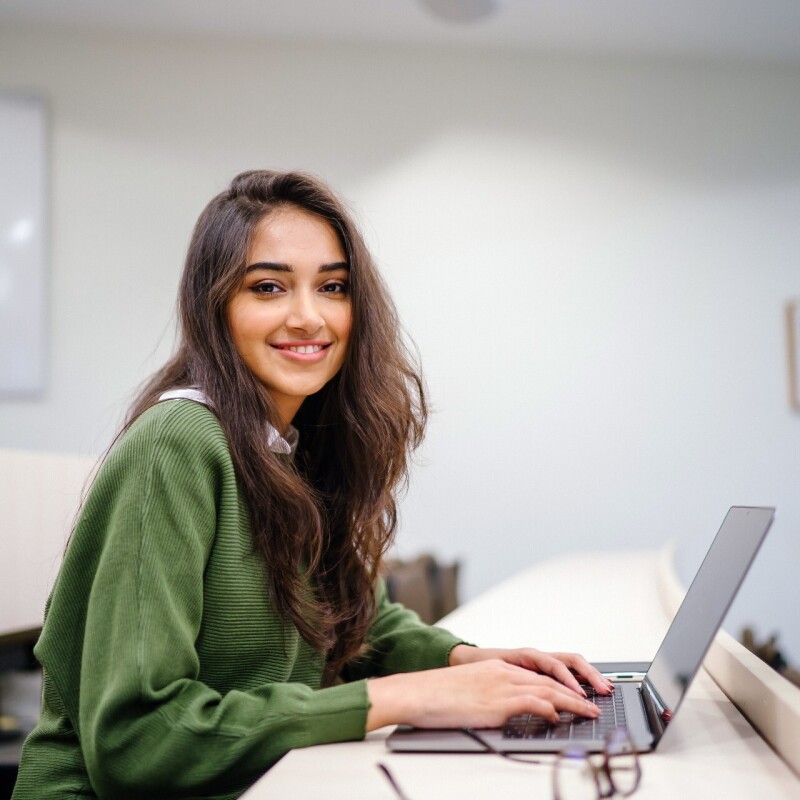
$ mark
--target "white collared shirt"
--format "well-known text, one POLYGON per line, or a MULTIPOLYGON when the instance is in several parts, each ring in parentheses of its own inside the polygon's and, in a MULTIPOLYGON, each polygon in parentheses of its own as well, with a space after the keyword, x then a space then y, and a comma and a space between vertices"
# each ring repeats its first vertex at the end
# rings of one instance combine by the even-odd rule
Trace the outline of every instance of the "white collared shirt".
MULTIPOLYGON (((271 425, 266 422, 269 449, 276 453, 288 455, 293 455, 299 442, 299 432, 293 426, 289 425, 284 437, 271 425)), ((196 388, 181 388, 166 391, 160 395, 157 402, 176 399, 187 399, 211 407, 209 400, 202 391, 196 388)))

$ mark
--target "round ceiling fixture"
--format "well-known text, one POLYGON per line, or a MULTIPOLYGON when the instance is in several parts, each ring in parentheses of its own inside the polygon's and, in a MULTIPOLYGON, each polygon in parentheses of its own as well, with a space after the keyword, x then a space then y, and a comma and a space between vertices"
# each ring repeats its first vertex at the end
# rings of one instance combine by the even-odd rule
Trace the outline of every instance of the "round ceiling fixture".
POLYGON ((490 16, 498 10, 499 6, 498 0, 420 0, 421 4, 427 8, 434 16, 449 22, 473 22, 490 16))

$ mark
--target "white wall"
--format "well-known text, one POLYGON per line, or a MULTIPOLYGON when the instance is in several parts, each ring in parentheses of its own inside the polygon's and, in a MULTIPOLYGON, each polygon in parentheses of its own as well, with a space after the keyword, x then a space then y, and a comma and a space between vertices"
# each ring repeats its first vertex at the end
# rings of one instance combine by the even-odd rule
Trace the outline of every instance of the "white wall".
MULTIPOLYGON (((172 341, 171 313, 185 245, 197 213, 237 170, 259 166, 300 167, 320 173, 352 201, 383 265, 406 324, 420 348, 436 412, 404 511, 400 550, 407 554, 426 547, 465 563, 463 594, 468 597, 535 560, 576 548, 647 548, 676 537, 685 574, 691 575, 730 504, 777 504, 778 520, 728 623, 732 631, 751 617, 763 633, 779 627, 790 654, 800 658, 796 565, 799 561, 800 416, 788 411, 782 304, 800 294, 800 66, 558 59, 534 55, 334 46, 299 46, 5 31, 0 34, 0 88, 42 93, 50 102, 52 130, 51 356, 49 389, 39 401, 0 401, 0 446, 90 452, 102 450, 136 384, 166 357, 172 341)), ((613 577, 599 619, 613 625, 613 577)))

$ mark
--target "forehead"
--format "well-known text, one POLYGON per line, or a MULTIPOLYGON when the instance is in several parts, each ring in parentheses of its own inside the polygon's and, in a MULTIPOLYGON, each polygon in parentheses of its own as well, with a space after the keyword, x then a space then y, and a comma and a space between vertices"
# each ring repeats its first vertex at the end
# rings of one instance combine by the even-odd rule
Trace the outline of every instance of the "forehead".
POLYGON ((256 225, 248 252, 248 262, 259 261, 271 261, 286 263, 308 259, 325 263, 336 261, 344 261, 345 257, 340 239, 332 225, 322 217, 294 206, 282 206, 271 211, 256 225))

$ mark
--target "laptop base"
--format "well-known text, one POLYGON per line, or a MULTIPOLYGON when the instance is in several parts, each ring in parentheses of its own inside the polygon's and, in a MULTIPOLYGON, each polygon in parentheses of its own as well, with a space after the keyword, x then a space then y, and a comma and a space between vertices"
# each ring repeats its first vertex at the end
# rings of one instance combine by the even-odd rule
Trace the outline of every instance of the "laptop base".
MULTIPOLYGON (((387 748, 393 752, 405 752, 474 753, 487 752, 479 743, 457 729, 424 729, 400 725, 387 739, 387 748)), ((558 726, 548 725, 552 738, 511 738, 505 735, 502 728, 478 729, 477 733, 497 750, 510 753, 557 753, 572 745, 579 746, 590 752, 602 752, 605 742, 604 735, 597 738, 583 738, 579 735, 574 738, 556 737, 558 726)), ((628 733, 638 752, 646 752, 653 748, 653 736, 648 727, 646 713, 641 697, 640 682, 625 680, 616 686, 615 693, 622 693, 626 709, 628 733)), ((635 671, 629 669, 617 670, 612 667, 631 665, 612 665, 611 673, 619 671, 626 675, 635 671)))

